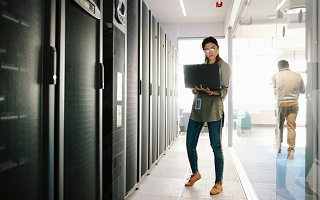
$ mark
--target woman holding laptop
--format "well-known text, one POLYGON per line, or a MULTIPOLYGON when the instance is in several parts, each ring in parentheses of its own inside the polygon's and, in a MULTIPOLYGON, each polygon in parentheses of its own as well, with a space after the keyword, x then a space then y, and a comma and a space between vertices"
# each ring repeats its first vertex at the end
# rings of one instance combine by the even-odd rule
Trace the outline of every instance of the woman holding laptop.
MULTIPOLYGON (((190 166, 192 170, 192 174, 189 180, 184 186, 193 186, 195 182, 201 178, 201 175, 198 168, 198 158, 196 149, 201 129, 206 121, 208 125, 210 143, 214 153, 215 173, 215 184, 210 191, 211 195, 219 194, 223 189, 222 185, 223 175, 223 170, 224 162, 221 141, 221 135, 224 119, 224 113, 223 102, 227 94, 231 70, 228 64, 219 57, 219 46, 217 40, 212 37, 206 37, 202 43, 202 47, 205 54, 205 64, 218 64, 222 90, 210 90, 210 88, 203 88, 202 85, 196 86, 192 91, 195 95, 191 113, 188 125, 186 141, 187 150, 190 166)), ((217 65, 212 65, 213 67, 217 67, 217 65)))

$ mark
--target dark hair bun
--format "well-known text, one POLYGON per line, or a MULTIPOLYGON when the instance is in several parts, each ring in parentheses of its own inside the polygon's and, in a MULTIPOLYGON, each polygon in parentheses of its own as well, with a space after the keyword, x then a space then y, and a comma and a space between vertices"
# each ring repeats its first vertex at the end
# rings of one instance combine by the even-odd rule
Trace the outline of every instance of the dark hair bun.
POLYGON ((219 47, 218 42, 214 37, 210 36, 210 37, 205 38, 202 43, 202 47, 203 49, 205 45, 209 43, 213 43, 217 45, 217 47, 218 45, 219 47))

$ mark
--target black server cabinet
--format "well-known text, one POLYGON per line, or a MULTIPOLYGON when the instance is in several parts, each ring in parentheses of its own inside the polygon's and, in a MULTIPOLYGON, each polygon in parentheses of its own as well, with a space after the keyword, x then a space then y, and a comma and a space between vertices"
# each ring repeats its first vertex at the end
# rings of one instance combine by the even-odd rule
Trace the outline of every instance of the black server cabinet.
POLYGON ((173 104, 173 67, 174 69, 173 62, 173 46, 171 41, 169 40, 167 40, 167 72, 168 76, 167 81, 168 92, 167 99, 167 112, 168 132, 168 145, 170 145, 172 143, 173 139, 173 134, 174 120, 173 113, 174 115, 173 104))
POLYGON ((169 118, 170 114, 169 105, 169 97, 170 93, 169 88, 169 74, 170 76, 169 69, 169 61, 170 41, 167 35, 165 35, 165 44, 166 42, 165 49, 165 88, 165 151, 168 146, 169 146, 170 142, 169 143, 170 138, 169 127, 170 129, 170 124, 169 118))
POLYGON ((0 200, 24 199, 28 200, 49 199, 49 145, 49 137, 52 132, 49 128, 49 124, 53 122, 49 117, 49 111, 54 104, 49 104, 49 89, 55 86, 49 87, 49 75, 48 71, 50 62, 49 57, 50 33, 51 29, 50 19, 51 9, 49 1, 39 0, 0 0, 0 54, 0 200))
POLYGON ((114 1, 104 1, 103 8, 103 61, 105 68, 104 74, 105 82, 104 81, 105 88, 103 91, 103 126, 102 128, 103 134, 103 199, 111 199, 115 200, 120 199, 124 199, 125 193, 125 128, 126 124, 125 119, 125 105, 126 95, 125 91, 126 79, 126 48, 127 16, 126 1, 122 0, 118 0, 114 1))
POLYGON ((160 74, 159 87, 160 105, 160 109, 159 107, 160 113, 159 134, 159 155, 163 154, 166 148, 166 141, 165 143, 166 137, 166 122, 165 124, 166 116, 166 102, 165 104, 166 98, 166 87, 165 82, 166 78, 165 57, 165 51, 166 45, 165 40, 166 38, 163 30, 160 26, 159 35, 159 45, 159 62, 160 74))
POLYGON ((160 75, 161 69, 160 70, 161 64, 161 42, 161 37, 160 24, 158 21, 157 26, 157 137, 157 159, 159 158, 161 153, 160 150, 160 146, 161 140, 160 142, 161 134, 161 130, 160 132, 161 126, 161 100, 160 102, 161 96, 161 89, 160 85, 162 84, 161 81, 161 73, 160 75))
POLYGON ((61 14, 61 27, 62 33, 65 27, 65 33, 61 35, 60 57, 61 62, 65 58, 65 64, 60 62, 59 73, 60 77, 59 88, 60 86, 59 97, 64 102, 60 104, 59 114, 60 118, 60 133, 63 139, 58 150, 62 151, 63 163, 59 175, 63 174, 63 181, 60 180, 59 187, 64 188, 59 190, 59 198, 83 200, 94 199, 99 198, 99 121, 99 76, 98 72, 100 56, 100 38, 99 40, 100 20, 99 1, 86 0, 82 1, 74 0, 61 1, 61 14), (63 52, 66 53, 64 58, 63 52))
POLYGON ((178 137, 178 107, 177 103, 178 93, 177 89, 178 79, 177 67, 178 63, 178 53, 176 48, 174 47, 173 65, 174 66, 173 71, 174 76, 172 77, 174 78, 173 83, 173 91, 174 97, 173 102, 174 120, 174 137, 178 137))
POLYGON ((141 86, 141 92, 139 105, 140 107, 140 142, 141 140, 140 147, 140 176, 142 176, 146 173, 149 168, 148 162, 150 145, 150 139, 149 120, 150 94, 149 67, 149 10, 146 4, 142 0, 141 11, 141 17, 140 22, 141 26, 140 28, 141 32, 140 37, 140 57, 141 59, 139 73, 141 86))
POLYGON ((138 138, 138 77, 139 55, 138 48, 139 50, 139 0, 129 0, 127 7, 128 7, 127 11, 128 15, 127 19, 128 23, 127 28, 127 87, 127 107, 126 142, 126 193, 128 193, 134 186, 137 182, 138 178, 138 138))
POLYGON ((172 43, 170 40, 169 48, 170 46, 169 55, 169 82, 169 112, 170 110, 169 117, 169 133, 170 137, 169 144, 171 144, 174 139, 174 128, 175 124, 174 107, 174 69, 174 65, 173 61, 174 55, 174 48, 172 43))
POLYGON ((151 131, 150 138, 151 142, 150 149, 150 155, 149 160, 150 158, 149 164, 150 166, 155 162, 158 157, 158 109, 157 111, 158 105, 157 107, 158 101, 158 24, 155 18, 151 13, 151 10, 150 13, 150 66, 150 78, 151 86, 150 88, 152 92, 150 92, 152 96, 151 95, 150 110, 150 133, 151 131))
POLYGON ((171 135, 172 119, 171 100, 172 91, 171 88, 171 81, 172 75, 171 70, 172 72, 171 61, 171 42, 168 37, 167 38, 166 43, 167 41, 166 50, 166 70, 167 68, 166 75, 167 73, 166 82, 167 93, 166 102, 166 119, 167 125, 166 129, 167 131, 167 138, 166 142, 167 142, 166 146, 169 146, 171 142, 171 135))

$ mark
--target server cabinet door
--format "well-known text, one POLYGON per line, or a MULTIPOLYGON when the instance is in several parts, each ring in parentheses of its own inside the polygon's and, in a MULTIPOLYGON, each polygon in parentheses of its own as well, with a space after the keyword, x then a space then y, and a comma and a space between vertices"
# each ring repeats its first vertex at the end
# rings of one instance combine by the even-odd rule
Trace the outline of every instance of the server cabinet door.
POLYGON ((166 116, 166 102, 165 104, 166 98, 166 87, 165 82, 166 78, 165 61, 165 45, 166 47, 165 40, 165 35, 163 30, 160 26, 160 41, 160 45, 159 49, 160 53, 160 75, 159 86, 160 92, 159 90, 160 96, 160 110, 159 139, 159 152, 160 156, 165 150, 166 146, 165 137, 166 139, 166 122, 165 124, 166 116))
POLYGON ((0 67, 0 199, 6 200, 15 199, 27 199, 34 200, 41 199, 42 189, 42 134, 42 111, 41 106, 43 102, 42 85, 43 80, 42 73, 43 66, 42 63, 44 30, 43 26, 44 22, 44 1, 40 0, 0 0, 0 67))
POLYGON ((103 199, 112 199, 117 200, 124 199, 125 193, 125 160, 126 156, 125 149, 125 143, 126 135, 125 128, 127 123, 126 118, 126 87, 126 55, 126 35, 127 29, 126 20, 126 6, 127 4, 125 0, 117 1, 104 1, 103 10, 104 8, 103 23, 103 61, 106 68, 105 73, 105 85, 106 87, 103 92, 103 167, 103 199), (114 14, 111 13, 116 13, 116 19, 114 14))
POLYGON ((173 71, 174 76, 173 77, 174 80, 173 81, 174 84, 173 85, 174 103, 173 108, 174 106, 173 112, 174 110, 174 116, 173 114, 174 120, 174 137, 177 137, 178 135, 179 130, 178 129, 178 107, 177 103, 178 93, 177 89, 178 81, 178 70, 177 66, 178 60, 178 53, 176 48, 174 48, 173 71))
POLYGON ((158 73, 158 64, 157 66, 158 58, 158 45, 157 47, 158 39, 158 29, 157 22, 154 16, 153 15, 150 19, 150 26, 151 24, 150 31, 151 31, 150 36, 150 41, 151 45, 150 49, 152 49, 151 52, 150 59, 151 57, 150 64, 150 69, 152 69, 152 73, 150 73, 150 74, 152 78, 152 98, 151 105, 152 109, 151 115, 152 115, 150 123, 151 122, 152 123, 151 130, 152 141, 151 142, 151 156, 150 163, 153 164, 156 160, 158 157, 158 117, 157 103, 158 95, 158 79, 157 81, 158 73))
POLYGON ((141 148, 140 146, 141 152, 141 175, 145 174, 148 169, 149 147, 150 140, 149 131, 149 107, 150 103, 149 86, 149 13, 147 5, 142 1, 142 16, 141 23, 142 27, 141 40, 142 40, 141 51, 142 57, 141 70, 140 75, 141 73, 142 84, 141 105, 140 103, 141 109, 141 114, 140 118, 141 128, 140 133, 141 131, 141 148))
POLYGON ((171 42, 167 36, 167 43, 166 51, 167 49, 166 56, 167 56, 166 61, 166 76, 167 74, 166 81, 167 94, 166 99, 166 128, 167 132, 166 136, 167 136, 166 142, 166 147, 168 147, 170 145, 171 141, 171 131, 172 123, 171 112, 172 114, 171 105, 171 79, 172 75, 171 70, 172 70, 171 65, 171 42))
POLYGON ((170 110, 169 117, 169 122, 170 120, 169 127, 169 136, 170 134, 169 144, 171 144, 174 139, 174 134, 173 129, 175 124, 174 121, 174 115, 173 98, 174 98, 173 91, 173 87, 174 81, 173 83, 174 78, 174 74, 173 55, 174 51, 173 50, 173 45, 171 41, 170 42, 170 52, 169 57, 170 55, 169 62, 169 68, 168 70, 170 75, 169 76, 169 112, 170 110))
POLYGON ((127 67, 127 104, 126 143, 126 192, 129 192, 134 186, 137 182, 138 159, 137 154, 138 150, 138 118, 137 120, 138 112, 138 74, 139 54, 137 50, 139 46, 139 28, 139 4, 138 0, 131 0, 127 2, 128 4, 128 19, 127 42, 127 56, 128 60, 127 67))
POLYGON ((169 86, 170 74, 169 69, 170 49, 170 39, 169 39, 167 34, 165 34, 165 39, 166 43, 165 50, 165 86, 166 90, 165 101, 165 139, 165 149, 169 146, 170 142, 169 143, 170 138, 170 134, 169 130, 170 126, 170 119, 169 121, 170 113, 171 113, 169 109, 169 102, 170 90, 169 86))
POLYGON ((161 83, 160 81, 161 75, 161 71, 160 67, 161 63, 161 41, 161 37, 160 24, 158 21, 157 26, 157 37, 158 35, 157 44, 157 83, 157 130, 158 134, 157 143, 157 158, 159 158, 160 154, 160 148, 161 144, 160 140, 161 134, 161 106, 160 95, 161 91, 160 87, 161 83))
POLYGON ((85 0, 85 8, 73 0, 67 0, 65 6, 66 10, 65 25, 65 79, 64 124, 64 198, 69 200, 74 199, 92 200, 97 199, 98 193, 98 137, 99 133, 98 116, 98 106, 99 99, 98 97, 97 70, 99 63, 99 28, 100 22, 94 15, 100 9, 95 5, 95 1, 85 0), (84 9, 86 8, 96 12, 93 14, 84 9))

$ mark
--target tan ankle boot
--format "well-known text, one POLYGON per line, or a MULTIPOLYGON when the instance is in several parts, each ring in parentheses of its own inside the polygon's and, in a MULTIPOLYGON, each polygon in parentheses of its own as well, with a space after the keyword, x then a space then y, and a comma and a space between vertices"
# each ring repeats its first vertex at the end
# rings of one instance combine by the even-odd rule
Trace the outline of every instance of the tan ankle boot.
POLYGON ((214 195, 218 194, 223 190, 222 183, 218 182, 217 181, 210 191, 210 195, 214 195))
POLYGON ((189 180, 185 185, 186 186, 193 186, 195 182, 199 180, 200 178, 201 180, 201 175, 199 172, 195 174, 192 174, 189 180))

